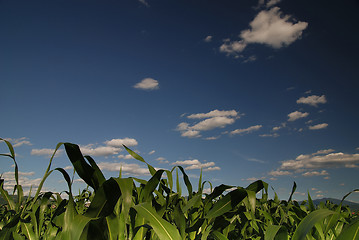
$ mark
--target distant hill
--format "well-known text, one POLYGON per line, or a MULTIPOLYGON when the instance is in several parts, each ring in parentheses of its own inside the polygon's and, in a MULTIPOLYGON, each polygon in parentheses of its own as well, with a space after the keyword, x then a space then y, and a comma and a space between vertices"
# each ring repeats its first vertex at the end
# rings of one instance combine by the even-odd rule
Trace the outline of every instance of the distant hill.
MULTIPOLYGON (((333 198, 323 198, 321 199, 317 199, 313 200, 313 202, 315 205, 319 205, 320 202, 324 202, 329 201, 335 204, 340 204, 341 200, 333 198)), ((359 209, 359 203, 357 203, 349 201, 344 200, 343 202, 343 206, 349 206, 350 209, 354 211, 358 211, 359 209)))

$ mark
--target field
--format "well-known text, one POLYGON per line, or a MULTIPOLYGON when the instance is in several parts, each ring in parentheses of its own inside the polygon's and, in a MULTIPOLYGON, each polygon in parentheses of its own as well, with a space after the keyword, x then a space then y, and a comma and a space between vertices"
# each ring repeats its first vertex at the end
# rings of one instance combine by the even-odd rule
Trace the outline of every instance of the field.
MULTIPOLYGON (((272 200, 268 196, 268 184, 260 180, 252 183, 246 187, 220 185, 213 188, 211 183, 199 178, 198 189, 194 190, 186 173, 181 166, 176 166, 170 170, 157 170, 149 164, 140 156, 125 146, 126 150, 136 159, 146 164, 152 177, 148 181, 133 177, 123 178, 120 171, 119 177, 106 179, 94 160, 89 156, 83 156, 78 146, 70 143, 59 143, 52 157, 36 192, 31 196, 25 197, 21 186, 18 182, 18 168, 13 147, 10 142, 0 138, 10 150, 1 156, 12 159, 15 165, 15 178, 17 183, 12 194, 3 189, 4 180, 0 180, 0 192, 6 203, 0 205, 0 239, 119 239, 158 239, 162 240, 197 239, 263 239, 267 240, 278 239, 335 239, 340 240, 359 239, 359 218, 346 205, 332 203, 328 201, 315 205, 308 193, 308 200, 300 203, 291 199, 296 189, 295 182, 288 200, 279 200, 276 194, 272 200), (63 168, 50 168, 56 151, 64 145, 68 157, 77 173, 89 186, 78 195, 73 195, 71 178, 63 168), (42 187, 47 178, 54 171, 60 172, 68 184, 67 197, 63 198, 59 193, 41 192, 42 187), (210 194, 203 193, 203 188, 208 185, 212 190, 210 194), (186 187, 183 195, 181 185, 186 187)), ((351 193, 344 196, 343 200, 351 193)))

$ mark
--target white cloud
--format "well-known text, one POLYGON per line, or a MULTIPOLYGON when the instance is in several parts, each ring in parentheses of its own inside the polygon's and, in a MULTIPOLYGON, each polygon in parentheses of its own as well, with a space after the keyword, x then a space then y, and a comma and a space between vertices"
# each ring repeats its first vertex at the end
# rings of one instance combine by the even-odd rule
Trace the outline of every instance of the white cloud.
POLYGON ((67 170, 72 170, 73 168, 73 166, 69 166, 71 165, 65 167, 62 169, 67 170))
POLYGON ((329 175, 329 173, 325 170, 321 170, 323 171, 318 172, 320 171, 309 171, 302 174, 302 175, 306 177, 311 176, 322 176, 329 175))
POLYGON ((126 145, 127 147, 136 146, 138 145, 138 143, 136 139, 130 138, 125 138, 121 139, 113 139, 109 141, 106 141, 105 144, 109 146, 119 148, 123 146, 121 145, 126 145))
POLYGON ((221 170, 221 168, 217 166, 213 167, 211 167, 203 169, 203 171, 212 171, 221 170))
MULTIPOLYGON (((30 154, 32 155, 41 156, 51 157, 53 154, 55 150, 55 149, 44 148, 42 149, 32 149, 30 154)), ((58 149, 55 156, 59 156, 63 151, 62 149, 58 149)))
POLYGON ((311 154, 303 154, 299 155, 296 159, 283 161, 277 171, 289 171, 302 172, 314 169, 327 168, 351 168, 354 166, 358 166, 359 162, 359 154, 347 154, 340 152, 335 153, 330 153, 322 155, 317 155, 317 153, 311 154))
POLYGON ((268 174, 272 176, 281 176, 292 175, 292 173, 288 171, 276 170, 274 170, 268 173, 268 174))
POLYGON ((309 126, 309 129, 312 130, 316 130, 323 129, 328 127, 328 124, 326 123, 321 123, 323 124, 312 125, 314 126, 309 126))
POLYGON ((255 131, 260 130, 258 129, 262 128, 262 125, 256 125, 243 129, 237 129, 230 132, 231 135, 240 134, 247 134, 252 132, 255 131))
POLYGON ((101 170, 113 171, 118 172, 122 169, 122 174, 127 175, 133 175, 137 176, 142 175, 149 175, 149 170, 146 168, 144 168, 137 164, 118 163, 110 162, 101 162, 97 164, 101 170))
POLYGON ((118 155, 119 160, 120 159, 124 159, 126 160, 131 159, 135 159, 131 156, 133 155, 127 154, 126 155, 120 154, 122 155, 118 155))
POLYGON ((240 113, 235 110, 228 110, 230 111, 223 110, 219 110, 215 109, 217 110, 213 110, 207 113, 204 113, 192 114, 188 116, 187 117, 187 118, 192 119, 200 119, 216 117, 237 117, 239 114, 240 113))
MULTIPOLYGON (((36 173, 32 172, 23 172, 19 171, 18 173, 18 177, 19 183, 22 187, 25 195, 28 195, 30 189, 32 186, 32 192, 36 191, 42 179, 40 178, 32 179, 28 178, 36 173)), ((6 172, 2 174, 2 178, 4 179, 4 189, 10 192, 12 192, 16 183, 15 179, 14 172, 6 172)))
POLYGON ((211 136, 213 137, 209 137, 203 138, 206 140, 215 140, 219 138, 221 136, 211 136))
POLYGON ((203 169, 203 171, 207 171, 220 170, 220 168, 216 166, 214 162, 208 162, 202 163, 198 160, 196 159, 192 159, 194 160, 175 161, 177 162, 172 163, 172 165, 178 165, 183 166, 183 165, 187 166, 184 168, 187 170, 199 169, 203 169))
POLYGON ((201 137, 201 131, 207 131, 212 130, 216 128, 223 128, 235 122, 235 120, 239 118, 237 111, 233 110, 227 111, 214 110, 207 113, 192 114, 186 117, 189 119, 204 119, 192 125, 191 127, 189 123, 185 122, 178 124, 176 130, 181 132, 181 136, 190 138, 201 137))
POLYGON ((283 14, 278 7, 274 7, 269 10, 264 10, 258 13, 254 20, 249 24, 251 28, 241 32, 240 37, 243 39, 244 43, 256 43, 265 44, 270 46, 274 48, 280 48, 289 45, 301 37, 303 30, 307 28, 308 24, 309 23, 303 22, 292 23, 290 20, 291 16, 289 15, 283 15, 283 14))
POLYGON ((115 147, 107 146, 91 147, 93 146, 91 143, 90 145, 82 146, 80 146, 80 149, 83 155, 98 156, 107 156, 117 154, 122 150, 120 149, 115 147))
POLYGON ((243 40, 237 41, 231 41, 228 39, 227 38, 221 46, 220 45, 219 51, 227 54, 227 56, 233 55, 234 56, 238 56, 239 52, 240 53, 246 48, 247 44, 243 40))
POLYGON ((325 95, 320 96, 314 95, 313 95, 306 97, 302 97, 297 100, 296 102, 299 104, 307 104, 316 107, 319 105, 317 104, 323 104, 327 102, 325 95))
POLYGON ((194 138, 201 137, 200 132, 195 130, 185 130, 187 131, 183 131, 181 134, 182 137, 194 138))
POLYGON ((134 84, 134 88, 145 90, 154 90, 159 89, 159 85, 158 81, 152 78, 146 78, 144 79, 140 82, 135 85, 134 84))
POLYGON ((150 155, 151 155, 155 153, 155 150, 153 150, 148 153, 150 155))
POLYGON ((213 36, 208 35, 204 40, 206 42, 211 42, 213 37, 213 36))
POLYGON ((254 177, 249 177, 251 178, 242 179, 240 180, 245 181, 253 182, 261 179, 254 177))
POLYGON ((293 112, 289 114, 288 115, 289 118, 288 121, 294 121, 301 118, 307 117, 310 114, 306 112, 305 113, 297 111, 296 111, 294 112, 293 112))
POLYGON ((213 117, 204 120, 198 123, 191 127, 194 130, 202 131, 206 131, 211 130, 215 128, 223 128, 227 125, 232 124, 235 122, 235 119, 227 117, 213 117))
POLYGON ((161 163, 168 163, 170 162, 163 157, 157 157, 159 158, 155 159, 161 163))
POLYGON ((5 140, 9 141, 13 146, 14 147, 19 147, 23 145, 26 145, 31 146, 32 144, 28 139, 27 137, 22 137, 20 138, 5 138, 5 140))
POLYGON ((316 155, 327 154, 331 153, 335 151, 334 149, 323 149, 325 150, 320 150, 312 154, 312 155, 316 155))
POLYGON ((272 131, 277 131, 281 129, 283 127, 279 126, 275 126, 277 127, 273 127, 272 131))

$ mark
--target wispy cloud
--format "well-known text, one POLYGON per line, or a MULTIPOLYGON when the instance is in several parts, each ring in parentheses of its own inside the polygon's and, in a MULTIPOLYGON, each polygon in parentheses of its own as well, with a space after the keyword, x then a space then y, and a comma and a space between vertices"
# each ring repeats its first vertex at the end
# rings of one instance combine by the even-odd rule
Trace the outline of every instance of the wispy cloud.
POLYGON ((108 156, 116 154, 123 150, 122 149, 114 147, 108 146, 102 146, 94 147, 91 143, 90 145, 80 146, 80 149, 83 155, 98 156, 108 156))
MULTIPOLYGON (((55 149, 45 148, 41 149, 32 149, 30 154, 33 155, 38 156, 42 156, 51 157, 55 151, 55 149)), ((56 157, 60 155, 63 151, 62 149, 58 149, 55 155, 56 157)))
MULTIPOLYGON (((81 151, 83 155, 98 156, 107 156, 119 154, 123 149, 122 143, 123 144, 130 147, 135 146, 139 145, 138 144, 137 140, 133 138, 116 138, 118 139, 114 139, 107 141, 106 141, 102 144, 95 144, 79 145, 81 151)), ((50 157, 54 153, 55 149, 45 148, 41 149, 32 149, 31 151, 31 155, 43 156, 50 157)), ((60 148, 57 152, 55 156, 57 156, 63 152, 64 151, 60 148)), ((123 158, 127 159, 130 157, 126 156, 122 157, 120 154, 119 158, 123 158)))
POLYGON ((5 138, 5 140, 9 141, 13 146, 14 147, 19 147, 23 145, 26 145, 31 146, 32 144, 27 137, 23 137, 19 138, 5 138))
POLYGON ((151 7, 150 6, 146 0, 138 0, 139 2, 147 7, 151 7))
POLYGON ((256 125, 243 129, 237 129, 230 132, 231 135, 243 134, 247 134, 252 132, 257 131, 262 128, 262 125, 256 125))
POLYGON ((328 127, 328 124, 326 123, 321 123, 323 124, 319 124, 307 127, 311 130, 316 130, 323 129, 328 127))
MULTIPOLYGON (((31 179, 30 177, 36 174, 34 173, 36 172, 23 172, 19 171, 18 173, 18 177, 19 183, 22 187, 25 195, 28 195, 29 193, 30 188, 32 187, 32 191, 36 191, 42 179, 41 178, 31 179)), ((6 172, 2 174, 2 178, 5 179, 4 184, 4 189, 8 191, 13 191, 15 184, 16 186, 16 181, 14 176, 14 172, 6 172)))
POLYGON ((119 159, 124 159, 126 160, 131 159, 135 159, 131 156, 133 155, 127 154, 125 155, 121 154, 117 156, 119 159))
POLYGON ((138 83, 134 85, 134 88, 144 90, 155 90, 159 89, 159 82, 156 80, 152 78, 146 78, 144 79, 138 83))
POLYGON ((121 170, 122 170, 122 174, 127 175, 133 175, 137 176, 144 175, 148 175, 150 174, 148 169, 146 168, 144 168, 137 164, 120 163, 110 162, 101 162, 97 164, 101 170, 111 171, 118 172, 121 170))
POLYGON ((320 171, 309 171, 302 174, 302 176, 307 176, 305 177, 310 176, 325 176, 330 174, 325 170, 321 170, 323 171, 318 172, 320 171))
POLYGON ((184 137, 194 138, 195 137, 201 137, 201 131, 207 131, 212 130, 216 128, 223 128, 234 123, 239 117, 239 112, 232 110, 228 111, 214 110, 207 113, 202 113, 192 114, 186 117, 189 119, 194 120, 199 119, 201 121, 196 122, 191 125, 186 122, 182 122, 178 125, 176 129, 181 132, 181 136, 184 137))
POLYGON ((168 159, 167 161, 166 158, 162 157, 159 157, 155 160, 162 164, 167 163, 169 163, 168 159))
POLYGON ((302 97, 297 100, 296 102, 299 104, 307 104, 316 107, 318 107, 318 104, 325 104, 327 101, 325 95, 320 96, 314 95, 313 95, 306 97, 302 97))
POLYGON ((279 137, 279 134, 277 133, 270 133, 268 134, 262 134, 258 136, 263 137, 273 137, 274 138, 279 137))
POLYGON ((171 164, 174 165, 186 166, 185 169, 188 170, 199 169, 203 169, 203 171, 209 171, 220 170, 220 167, 217 166, 216 167, 214 162, 208 162, 202 163, 198 160, 196 159, 191 160, 177 161, 171 164))

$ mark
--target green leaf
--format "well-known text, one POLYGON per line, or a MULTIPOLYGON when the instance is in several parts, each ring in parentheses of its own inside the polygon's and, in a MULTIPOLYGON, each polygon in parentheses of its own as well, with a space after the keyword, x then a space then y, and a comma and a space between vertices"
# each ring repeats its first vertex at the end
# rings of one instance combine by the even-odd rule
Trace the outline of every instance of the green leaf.
POLYGON ((292 189, 292 191, 288 200, 289 203, 292 199, 292 197, 297 187, 296 182, 294 182, 292 189))
POLYGON ((180 240, 182 239, 176 227, 166 221, 158 215, 151 205, 152 204, 145 202, 147 203, 142 203, 137 205, 133 207, 137 212, 140 215, 146 219, 149 223, 149 224, 153 229, 160 240, 180 240))
POLYGON ((131 156, 135 158, 135 159, 140 161, 146 163, 151 174, 153 176, 156 172, 155 168, 153 167, 149 164, 139 155, 124 145, 123 145, 124 147, 131 156))
POLYGON ((156 188, 158 185, 160 181, 162 175, 164 171, 165 170, 158 170, 151 178, 147 183, 144 188, 143 191, 142 199, 143 201, 147 201, 150 200, 150 196, 156 188))
MULTIPOLYGON (((101 172, 97 166, 97 164, 94 169, 92 166, 88 164, 82 154, 78 145, 70 143, 64 143, 65 148, 67 155, 74 167, 74 168, 79 176, 90 186, 96 191, 97 191, 100 186, 103 182, 104 178, 101 172)), ((89 158, 90 160, 91 162, 91 158, 89 158)))
POLYGON ((288 235, 287 230, 285 227, 277 225, 269 225, 264 235, 264 240, 286 240, 288 239, 288 235))
POLYGON ((210 211, 206 214, 205 218, 210 219, 210 218, 214 218, 223 214, 231 210, 236 206, 246 197, 247 197, 247 192, 245 189, 241 188, 237 188, 226 195, 220 199, 215 203, 210 211))
POLYGON ((119 186, 117 182, 114 178, 109 179, 103 183, 96 193, 91 203, 89 208, 85 214, 85 216, 94 219, 94 218, 103 217, 109 216, 114 210, 114 208, 121 194, 121 192, 119 186))
POLYGON ((0 186, 0 192, 2 196, 3 196, 7 203, 10 209, 10 210, 14 210, 16 209, 16 205, 13 199, 3 187, 4 182, 2 182, 0 186))
POLYGON ((349 225, 344 228, 341 233, 336 239, 337 240, 348 240, 346 239, 354 240, 358 240, 359 238, 359 219, 357 219, 349 225))
POLYGON ((315 224, 321 221, 325 218, 329 216, 334 214, 338 214, 339 213, 326 209, 321 209, 314 211, 307 215, 300 223, 294 233, 292 240, 304 240, 308 232, 312 229, 315 224))
POLYGON ((213 235, 215 239, 220 240, 228 240, 228 238, 224 235, 218 231, 214 231, 211 233, 212 237, 213 235))

